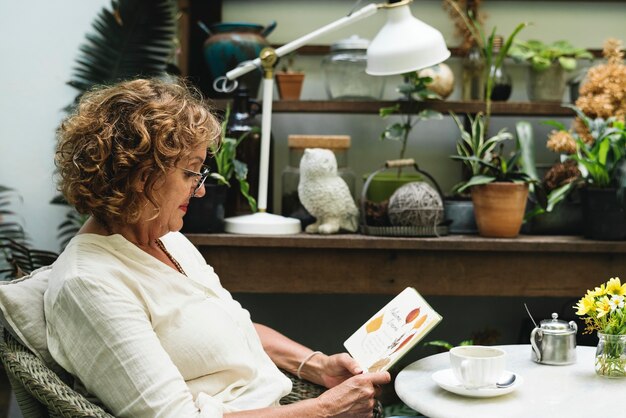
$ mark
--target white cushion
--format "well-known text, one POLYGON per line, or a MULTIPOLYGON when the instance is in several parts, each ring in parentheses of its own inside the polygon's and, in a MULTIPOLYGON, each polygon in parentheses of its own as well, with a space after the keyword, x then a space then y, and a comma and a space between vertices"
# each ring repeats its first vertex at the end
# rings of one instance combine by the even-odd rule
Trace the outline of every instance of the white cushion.
POLYGON ((0 320, 5 328, 24 345, 28 348, 48 366, 54 370, 60 369, 48 350, 43 301, 44 293, 47 289, 51 266, 46 266, 35 270, 31 274, 9 282, 0 282, 0 307, 1 315, 0 320))

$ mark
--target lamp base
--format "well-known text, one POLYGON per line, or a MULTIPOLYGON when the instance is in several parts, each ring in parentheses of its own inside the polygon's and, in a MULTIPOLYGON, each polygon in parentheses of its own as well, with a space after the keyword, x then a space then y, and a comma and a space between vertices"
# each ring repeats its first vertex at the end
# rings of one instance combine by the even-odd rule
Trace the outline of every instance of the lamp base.
POLYGON ((264 235, 286 235, 301 233, 301 224, 299 219, 285 217, 264 212, 258 212, 253 214, 227 218, 225 220, 225 232, 239 234, 264 235))

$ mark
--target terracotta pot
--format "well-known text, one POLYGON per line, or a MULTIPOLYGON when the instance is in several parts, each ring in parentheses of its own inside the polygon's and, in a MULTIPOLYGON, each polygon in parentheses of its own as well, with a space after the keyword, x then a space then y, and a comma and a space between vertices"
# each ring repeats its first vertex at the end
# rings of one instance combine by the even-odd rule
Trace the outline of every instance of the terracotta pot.
POLYGON ((471 193, 479 235, 486 237, 505 238, 513 238, 518 235, 522 224, 528 193, 528 184, 523 184, 500 182, 491 183, 472 187, 471 193))
POLYGON ((291 73, 285 72, 286 73, 277 72, 275 76, 276 78, 276 83, 280 97, 281 99, 290 100, 299 100, 301 92, 304 78, 304 73, 296 72, 291 73))

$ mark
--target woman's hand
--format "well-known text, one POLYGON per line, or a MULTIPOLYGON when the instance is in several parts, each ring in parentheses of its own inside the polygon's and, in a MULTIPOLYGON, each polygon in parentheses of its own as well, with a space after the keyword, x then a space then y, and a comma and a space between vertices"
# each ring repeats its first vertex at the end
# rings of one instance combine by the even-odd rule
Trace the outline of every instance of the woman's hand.
POLYGON ((334 354, 336 355, 327 356, 321 366, 320 377, 324 386, 328 388, 333 388, 351 377, 362 373, 362 370, 356 361, 347 353, 334 354))
POLYGON ((327 417, 343 417, 347 418, 366 417, 372 417, 375 404, 375 397, 378 391, 376 386, 389 383, 391 378, 388 372, 377 372, 371 373, 359 374, 351 377, 340 384, 326 391, 317 398, 321 411, 321 415, 327 417))

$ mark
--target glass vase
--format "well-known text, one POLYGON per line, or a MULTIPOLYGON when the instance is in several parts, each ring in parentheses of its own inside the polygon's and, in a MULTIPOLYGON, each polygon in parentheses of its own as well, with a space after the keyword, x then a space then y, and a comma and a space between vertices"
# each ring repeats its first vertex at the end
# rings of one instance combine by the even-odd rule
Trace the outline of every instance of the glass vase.
POLYGON ((599 340, 596 353, 595 362, 595 369, 597 374, 604 377, 613 378, 626 377, 626 335, 615 335, 598 333, 599 340))

